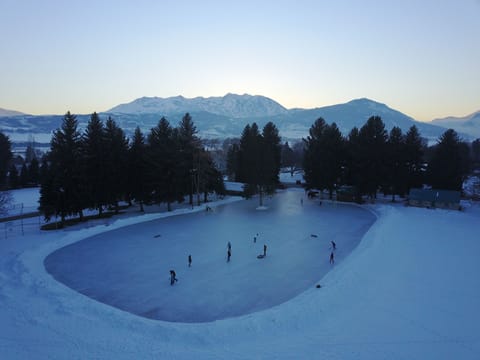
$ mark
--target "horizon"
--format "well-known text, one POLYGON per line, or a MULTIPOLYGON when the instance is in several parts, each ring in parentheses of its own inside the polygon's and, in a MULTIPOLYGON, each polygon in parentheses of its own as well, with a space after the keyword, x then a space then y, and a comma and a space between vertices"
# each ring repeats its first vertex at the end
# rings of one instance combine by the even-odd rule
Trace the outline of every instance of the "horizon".
POLYGON ((349 0, 333 4, 325 4, 307 0, 293 3, 287 0, 258 2, 249 0, 235 5, 213 0, 202 3, 187 1, 181 3, 142 1, 135 2, 106 0, 101 2, 48 0, 40 3, 30 0, 19 2, 8 0, 0 5, 0 30, 7 35, 0 40, 3 55, 1 68, 0 107, 30 114, 63 114, 68 110, 76 114, 100 112, 145 96, 166 98, 180 94, 187 98, 221 96, 228 93, 245 94, 259 94, 269 97, 288 109, 297 108, 309 109, 343 103, 360 98, 373 99, 422 122, 451 116, 463 117, 480 110, 478 95, 480 91, 480 49, 477 44, 480 33, 480 0, 468 0, 460 3, 452 0, 415 2, 411 0, 399 3, 368 0, 361 3, 349 0))

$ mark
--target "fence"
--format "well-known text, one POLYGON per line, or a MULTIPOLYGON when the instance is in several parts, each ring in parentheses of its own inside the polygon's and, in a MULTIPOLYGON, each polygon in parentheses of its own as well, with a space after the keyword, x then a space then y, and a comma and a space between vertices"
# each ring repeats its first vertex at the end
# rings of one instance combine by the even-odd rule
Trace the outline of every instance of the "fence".
POLYGON ((39 229, 43 223, 43 219, 36 206, 25 206, 22 202, 17 204, 9 204, 0 215, 0 231, 5 239, 20 235, 24 236, 26 232, 39 229))

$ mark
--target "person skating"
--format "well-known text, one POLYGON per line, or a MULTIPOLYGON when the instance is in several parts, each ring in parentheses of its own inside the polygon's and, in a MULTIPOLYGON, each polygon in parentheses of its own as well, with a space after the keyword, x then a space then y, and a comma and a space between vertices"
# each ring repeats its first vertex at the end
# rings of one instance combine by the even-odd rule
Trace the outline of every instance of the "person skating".
POLYGON ((230 247, 227 251, 227 262, 230 262, 231 252, 230 247))
POLYGON ((330 264, 334 264, 334 254, 335 253, 331 252, 330 257, 330 264))
POLYGON ((188 257, 188 266, 191 267, 192 261, 192 257, 190 254, 188 257))
POLYGON ((171 285, 172 285, 177 281, 179 280, 176 278, 176 274, 174 270, 170 270, 170 275, 171 285))
POLYGON ((267 248, 266 244, 264 244, 263 251, 263 256, 266 257, 266 254, 267 248))

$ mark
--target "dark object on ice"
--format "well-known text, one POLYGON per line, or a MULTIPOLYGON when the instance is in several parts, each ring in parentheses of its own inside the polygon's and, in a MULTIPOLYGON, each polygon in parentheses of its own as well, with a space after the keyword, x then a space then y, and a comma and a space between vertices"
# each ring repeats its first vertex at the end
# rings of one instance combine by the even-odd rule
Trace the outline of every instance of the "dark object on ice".
POLYGON ((266 255, 260 254, 256 257, 259 259, 262 259, 266 257, 264 256, 266 255))
POLYGON ((315 234, 311 234, 311 237, 317 238, 318 236, 315 234))
POLYGON ((264 253, 263 254, 264 258, 266 255, 267 248, 266 244, 264 244, 263 249, 264 253))
POLYGON ((308 191, 307 195, 309 199, 310 198, 313 198, 317 196, 318 196, 319 192, 320 191, 308 191))
POLYGON ((231 252, 231 251, 229 248, 227 251, 227 262, 230 262, 231 252))
POLYGON ((176 279, 176 274, 174 270, 170 270, 170 281, 172 286, 176 281, 178 281, 177 277, 176 279))
POLYGON ((336 248, 336 243, 333 241, 331 241, 333 251, 334 250, 335 252, 336 248))
POLYGON ((161 234, 156 234, 158 235, 154 235, 154 239, 155 238, 161 237, 161 234))
POLYGON ((316 288, 321 288, 321 286, 322 285, 318 284, 317 283, 316 288))
POLYGON ((335 253, 331 252, 330 257, 330 264, 334 264, 334 254, 335 253))
POLYGON ((190 254, 188 257, 188 266, 191 267, 192 260, 192 256, 190 254))

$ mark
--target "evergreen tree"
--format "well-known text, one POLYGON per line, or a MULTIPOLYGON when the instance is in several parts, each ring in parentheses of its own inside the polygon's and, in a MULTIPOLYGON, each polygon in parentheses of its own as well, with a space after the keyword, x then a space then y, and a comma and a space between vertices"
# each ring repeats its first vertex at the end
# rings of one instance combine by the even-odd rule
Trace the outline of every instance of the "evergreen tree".
MULTIPOLYGON (((184 174, 184 167, 180 165, 180 158, 178 150, 178 135, 176 130, 172 128, 166 119, 163 116, 156 127, 152 128, 148 138, 147 156, 148 170, 147 180, 149 197, 153 201, 159 203, 166 202, 168 211, 171 211, 171 203, 175 201, 183 201, 183 194, 182 190, 184 186, 179 180, 184 174)), ((187 179, 193 181, 191 172, 187 174, 187 179)))
POLYGON ((239 163, 238 168, 239 173, 238 176, 238 180, 244 184, 244 192, 247 198, 259 192, 258 186, 261 182, 262 166, 261 152, 262 144, 262 137, 259 131, 257 124, 253 123, 251 126, 247 124, 244 129, 240 141, 240 150, 238 156, 239 163))
POLYGON ((336 124, 327 125, 323 119, 319 117, 310 130, 310 134, 305 143, 305 159, 304 163, 308 172, 306 170, 306 180, 308 188, 328 189, 330 199, 332 198, 334 189, 341 179, 344 164, 346 159, 345 150, 345 143, 342 135, 336 124))
POLYGON ((28 170, 29 177, 28 182, 33 185, 35 186, 39 184, 40 182, 39 163, 36 157, 33 157, 29 165, 28 170))
POLYGON ((305 139, 303 139, 304 143, 304 155, 303 162, 304 176, 307 189, 312 189, 314 188, 323 189, 324 185, 322 177, 322 170, 320 164, 319 157, 321 153, 321 147, 327 125, 323 118, 318 118, 314 123, 309 130, 309 136, 305 139))
POLYGON ((180 170, 179 177, 177 180, 182 184, 183 192, 189 194, 189 204, 193 205, 193 188, 189 179, 196 170, 197 167, 195 163, 198 162, 198 155, 200 147, 200 142, 197 136, 197 130, 189 113, 186 113, 179 124, 178 131, 179 160, 180 170))
POLYGON ((239 149, 236 155, 238 164, 236 176, 238 181, 244 183, 244 193, 247 198, 255 194, 259 193, 259 205, 263 206, 263 198, 264 194, 273 194, 279 181, 279 177, 281 154, 280 138, 278 134, 278 130, 273 123, 269 122, 265 126, 261 135, 256 122, 251 125, 247 124, 244 129, 240 140, 239 149))
POLYGON ((439 139, 434 151, 433 156, 428 166, 429 181, 433 189, 457 190, 461 192, 464 179, 469 170, 469 150, 467 145, 461 141, 456 132, 452 129, 447 129, 439 139))
POLYGON ((105 156, 106 182, 107 186, 105 191, 106 197, 106 203, 114 207, 117 214, 119 211, 119 201, 124 199, 127 191, 128 175, 127 171, 128 145, 128 141, 123 130, 119 127, 113 119, 110 116, 105 123, 105 131, 104 142, 106 158, 105 156))
POLYGON ((422 167, 425 144, 418 131, 417 127, 414 124, 408 131, 405 136, 405 151, 404 149, 406 168, 406 193, 412 188, 418 188, 422 186, 423 182, 423 172, 422 167))
POLYGON ((281 147, 280 143, 281 139, 277 127, 272 122, 268 122, 264 127, 262 131, 262 138, 261 144, 262 148, 260 153, 262 158, 261 173, 262 174, 261 179, 260 186, 261 195, 264 191, 267 194, 273 194, 279 182, 279 175, 281 167, 281 147))
POLYGON ((9 170, 9 174, 8 178, 9 186, 11 189, 15 189, 19 188, 20 184, 20 181, 18 171, 15 165, 13 164, 11 164, 9 170))
POLYGON ((332 199, 332 195, 335 188, 341 181, 344 166, 346 161, 345 146, 345 141, 335 122, 326 126, 321 147, 321 153, 319 154, 323 187, 328 190, 330 199, 332 199))
POLYGON ((27 166, 25 162, 23 162, 20 173, 19 179, 19 183, 20 187, 24 188, 28 186, 29 180, 29 175, 27 166))
POLYGON ((111 186, 107 180, 107 173, 108 168, 106 163, 107 151, 106 147, 105 130, 102 122, 95 111, 91 116, 82 138, 82 161, 83 159, 82 169, 84 172, 87 199, 87 204, 90 209, 97 209, 100 216, 103 212, 103 208, 107 203, 107 189, 111 186))
POLYGON ((240 148, 239 144, 235 143, 232 143, 228 149, 227 154, 227 158, 226 171, 228 178, 234 181, 240 181, 238 177, 239 175, 239 156, 240 148))
POLYGON ((476 167, 480 166, 480 139, 477 139, 473 141, 471 145, 472 161, 474 166, 476 167))
POLYGON ((295 169, 295 155, 293 150, 289 145, 288 141, 282 146, 281 153, 281 163, 282 167, 287 168, 288 168, 292 176, 295 169))
POLYGON ((129 150, 129 168, 128 172, 130 176, 128 178, 128 190, 129 198, 134 200, 140 204, 140 211, 144 211, 143 205, 147 198, 147 172, 148 168, 147 163, 147 158, 145 138, 138 125, 134 133, 129 150))
POLYGON ((42 164, 40 168, 40 203, 39 210, 43 212, 46 221, 50 221, 51 217, 56 214, 57 198, 54 187, 55 177, 53 171, 50 169, 48 159, 50 152, 42 158, 42 164))
POLYGON ((56 130, 53 135, 51 142, 50 157, 51 165, 49 169, 48 194, 41 191, 40 208, 47 220, 53 215, 60 216, 63 225, 66 217, 77 214, 83 219, 83 209, 85 204, 82 186, 83 181, 80 164, 81 157, 81 143, 80 134, 77 129, 78 124, 75 116, 68 111, 63 120, 61 128, 56 130))
POLYGON ((9 137, 0 132, 0 189, 4 187, 6 183, 6 176, 13 156, 11 149, 11 143, 9 137))
POLYGON ((214 192, 220 195, 225 195, 226 191, 225 186, 221 172, 217 169, 211 157, 207 152, 205 158, 204 156, 205 161, 205 165, 202 167, 206 169, 205 173, 204 196, 204 202, 208 201, 207 200, 207 196, 209 192, 214 192))
POLYGON ((359 152, 358 157, 360 174, 359 179, 359 185, 361 192, 368 195, 372 198, 376 198, 377 189, 385 182, 386 172, 386 151, 387 133, 383 122, 379 116, 371 116, 366 123, 360 130, 358 139, 359 143, 359 152))
POLYGON ((391 129, 387 143, 386 164, 386 169, 387 173, 386 180, 386 191, 392 195, 392 202, 394 202, 396 194, 403 196, 406 190, 407 173, 406 160, 406 152, 405 139, 400 128, 395 126, 391 129))
POLYGON ((357 127, 353 127, 347 137, 346 150, 346 167, 345 182, 350 185, 354 187, 354 191, 355 201, 359 203, 362 201, 361 177, 362 175, 360 150, 359 131, 357 127))

